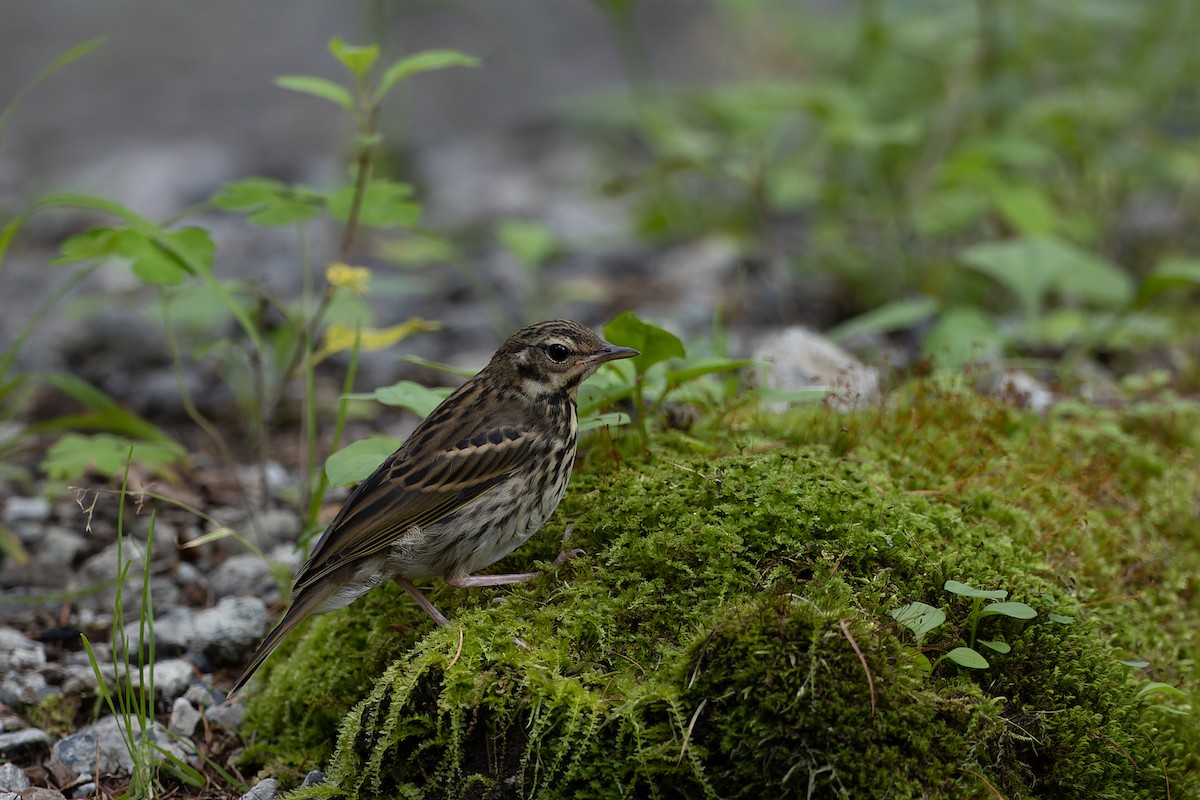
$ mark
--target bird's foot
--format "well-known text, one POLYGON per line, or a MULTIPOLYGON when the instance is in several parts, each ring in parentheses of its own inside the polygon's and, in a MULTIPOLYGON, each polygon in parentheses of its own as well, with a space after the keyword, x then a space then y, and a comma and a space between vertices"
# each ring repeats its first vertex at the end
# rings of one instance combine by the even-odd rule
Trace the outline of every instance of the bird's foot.
POLYGON ((418 603, 440 627, 445 627, 449 625, 449 621, 424 595, 412 582, 405 578, 397 576, 393 579, 412 596, 418 603))
POLYGON ((577 557, 584 555, 584 550, 580 548, 576 548, 566 549, 573 532, 574 524, 571 523, 567 525, 561 540, 561 548, 560 552, 555 558, 552 563, 554 567, 558 567, 570 560, 577 557))

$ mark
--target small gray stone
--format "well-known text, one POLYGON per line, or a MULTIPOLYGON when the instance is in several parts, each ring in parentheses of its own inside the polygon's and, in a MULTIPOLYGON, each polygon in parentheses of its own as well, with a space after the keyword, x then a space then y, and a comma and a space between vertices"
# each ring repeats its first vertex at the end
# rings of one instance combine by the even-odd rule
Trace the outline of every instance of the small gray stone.
POLYGON ((112 771, 116 764, 107 753, 100 750, 96 736, 89 733, 76 733, 58 741, 51 750, 51 762, 66 768, 74 777, 93 776, 98 768, 101 774, 112 771))
POLYGON ((214 666, 243 664, 258 644, 270 623, 270 617, 263 601, 255 597, 227 597, 220 600, 216 606, 197 613, 194 620, 194 636, 192 648, 210 659, 214 666))
POLYGON ((5 673, 16 670, 34 669, 46 664, 46 657, 44 648, 15 629, 6 627, 0 629, 0 673, 5 673))
POLYGON ((880 393, 878 370, 866 366, 830 340, 811 330, 801 327, 791 327, 778 332, 762 340, 755 349, 752 357, 755 361, 766 362, 771 366, 766 370, 758 369, 758 384, 772 389, 785 391, 818 388, 827 389, 826 403, 837 411, 849 411, 874 401, 880 393))
POLYGON ((225 558, 209 575, 211 589, 217 597, 253 596, 264 597, 271 592, 278 593, 267 561, 257 555, 250 553, 242 553, 225 558))
MULTIPOLYGON (((101 772, 110 772, 118 770, 128 775, 134 766, 122 733, 123 720, 110 715, 82 729, 72 737, 91 737, 94 741, 93 754, 98 752, 101 763, 101 772)), ((164 750, 180 760, 187 761, 195 748, 188 742, 172 736, 162 724, 155 721, 151 723, 145 737, 159 749, 147 749, 146 755, 157 761, 165 757, 160 751, 164 750)), ((135 721, 133 735, 135 742, 141 742, 143 735, 135 721)))
POLYGON ((279 785, 277 780, 273 778, 266 778, 258 782, 249 792, 243 794, 241 800, 274 800, 278 792, 279 785))
POLYGON ((0 792, 20 792, 30 787, 30 781, 22 769, 11 763, 6 763, 0 766, 0 792))
POLYGON ((996 399, 1016 407, 1033 411, 1040 415, 1044 415, 1055 400, 1053 392, 1043 383, 1028 372, 1012 369, 989 373, 982 381, 978 389, 996 399))
POLYGON ((21 796, 17 793, 4 791, 0 791, 0 800, 21 800, 21 796))
POLYGON ((325 782, 327 775, 326 773, 320 770, 311 770, 305 777, 300 788, 305 788, 316 785, 319 785, 325 782))
POLYGON ((234 701, 211 707, 205 711, 204 716, 211 725, 231 731, 236 731, 244 721, 246 713, 244 705, 240 702, 234 701))
POLYGON ((0 756, 6 757, 23 750, 27 747, 36 747, 50 744, 50 735, 40 728, 26 728, 22 730, 15 730, 11 733, 0 733, 0 756))
POLYGON ((224 700, 224 695, 217 692, 210 687, 201 683, 193 683, 184 694, 184 698, 188 700, 191 704, 201 709, 205 709, 218 704, 224 700))
MULTIPOLYGON (((264 541, 261 546, 265 550, 280 543, 294 544, 302 528, 298 515, 290 509, 269 509, 261 514, 258 523, 264 541)), ((268 471, 269 481, 273 482, 279 479, 279 475, 274 475, 270 465, 268 471)), ((269 462, 274 468, 283 469, 274 462, 269 462)), ((291 480, 286 476, 284 480, 291 480)))
POLYGON ((30 787, 16 796, 22 800, 65 800, 64 795, 56 789, 41 787, 30 787))
POLYGON ((171 701, 181 696, 188 688, 195 676, 194 669, 190 663, 182 659, 169 659, 153 664, 155 691, 166 700, 171 701))
POLYGON ((194 621, 197 613, 195 610, 183 606, 171 609, 155 619, 154 626, 155 643, 157 648, 167 653, 182 653, 191 648, 195 633, 194 621))
POLYGON ((168 730, 183 737, 191 737, 195 731, 201 719, 201 712, 183 697, 177 697, 174 702, 168 724, 168 730))
POLYGON ((49 499, 42 497, 9 497, 5 502, 2 520, 5 524, 12 524, 22 522, 44 522, 49 518, 52 507, 49 499))
POLYGON ((96 794, 97 786, 95 782, 90 781, 74 787, 71 792, 71 797, 76 800, 82 800, 91 797, 96 794))
POLYGON ((52 563, 58 565, 60 569, 65 565, 71 564, 78 555, 86 549, 87 541, 83 534, 71 529, 58 526, 47 526, 44 531, 44 535, 34 550, 34 555, 39 561, 52 563))

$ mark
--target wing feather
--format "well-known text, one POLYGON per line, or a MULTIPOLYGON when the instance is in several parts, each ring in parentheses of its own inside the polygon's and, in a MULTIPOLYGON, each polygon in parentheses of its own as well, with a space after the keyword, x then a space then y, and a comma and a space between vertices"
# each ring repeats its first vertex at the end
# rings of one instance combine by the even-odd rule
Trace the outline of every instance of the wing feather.
MULTIPOLYGON (((410 529, 427 527, 456 512, 505 479, 543 446, 544 435, 518 425, 511 418, 498 423, 494 418, 477 427, 468 437, 457 437, 457 444, 440 443, 413 453, 406 443, 355 489, 322 536, 297 577, 293 591, 299 592, 345 564, 376 555, 410 529), (418 459, 429 467, 412 468, 418 459)), ((408 441, 416 442, 418 431, 408 441)))

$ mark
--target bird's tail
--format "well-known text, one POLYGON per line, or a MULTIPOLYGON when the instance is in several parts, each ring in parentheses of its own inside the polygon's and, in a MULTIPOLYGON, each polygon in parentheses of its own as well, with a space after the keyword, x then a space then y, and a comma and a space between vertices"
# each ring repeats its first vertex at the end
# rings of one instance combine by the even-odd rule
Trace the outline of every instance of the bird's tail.
POLYGON ((265 637, 240 675, 235 682, 230 692, 230 696, 238 692, 285 638, 306 618, 312 614, 319 611, 336 587, 329 582, 311 586, 300 592, 276 627, 265 637))

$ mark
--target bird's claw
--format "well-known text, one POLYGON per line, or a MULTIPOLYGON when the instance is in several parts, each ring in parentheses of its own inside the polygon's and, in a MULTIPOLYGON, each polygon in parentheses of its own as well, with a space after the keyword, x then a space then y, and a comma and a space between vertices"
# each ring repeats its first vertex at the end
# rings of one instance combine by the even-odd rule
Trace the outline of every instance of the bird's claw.
POLYGON ((563 550, 558 554, 552 563, 554 567, 560 566, 570 560, 585 554, 584 550, 580 548, 574 548, 570 550, 563 550))

